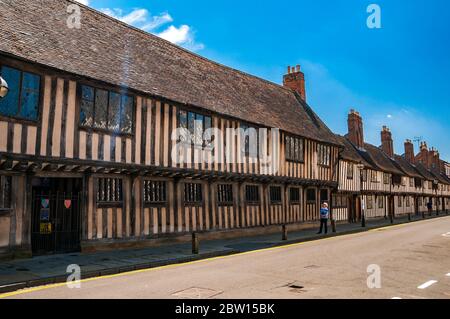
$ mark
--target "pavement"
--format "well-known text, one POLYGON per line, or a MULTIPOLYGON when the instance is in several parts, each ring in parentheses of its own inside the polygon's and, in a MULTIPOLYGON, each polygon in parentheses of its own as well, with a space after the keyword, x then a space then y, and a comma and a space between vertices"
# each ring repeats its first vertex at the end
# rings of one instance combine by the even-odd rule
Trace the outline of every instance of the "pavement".
MULTIPOLYGON (((131 250, 120 250, 88 254, 72 254, 45 256, 0 263, 0 292, 8 292, 18 290, 18 296, 14 293, 0 296, 5 297, 11 296, 37 298, 124 298, 166 298, 175 297, 165 288, 160 291, 156 288, 153 293, 142 293, 140 286, 148 287, 149 281, 143 279, 140 285, 139 275, 133 275, 133 271, 148 277, 147 269, 153 270, 152 274, 164 272, 166 265, 180 264, 174 274, 170 274, 170 279, 163 273, 161 278, 166 278, 174 283, 173 288, 182 293, 184 286, 196 287, 205 280, 200 280, 203 276, 207 278, 211 277, 212 282, 222 281, 230 284, 241 285, 239 278, 249 273, 248 266, 252 266, 254 260, 242 253, 256 252, 262 249, 281 247, 285 245, 309 242, 313 247, 323 240, 339 239, 348 236, 373 236, 373 231, 378 230, 377 234, 387 234, 383 227, 391 224, 387 219, 369 220, 365 229, 358 224, 339 224, 336 233, 325 236, 316 235, 317 228, 288 233, 288 241, 281 241, 281 232, 276 234, 235 239, 207 241, 201 242, 199 255, 192 255, 190 243, 170 245, 145 249, 131 250), (68 275, 66 266, 76 264, 80 266, 82 279, 89 281, 89 285, 83 281, 83 289, 68 290, 65 284, 55 284, 62 288, 48 289, 48 293, 27 293, 22 295, 21 289, 66 281, 68 275), (114 281, 109 288, 104 280, 102 285, 108 288, 85 293, 85 286, 95 285, 95 279, 107 278, 116 274, 136 279, 136 290, 130 291, 134 285, 127 282, 119 284, 114 281), (237 269, 230 271, 236 276, 227 276, 222 263, 229 264, 231 259, 214 259, 214 257, 238 254, 233 260, 242 259, 243 265, 231 263, 237 269), (209 258, 211 264, 218 263, 218 265, 197 264, 194 262, 209 258), (185 274, 184 268, 194 267, 198 272, 188 270, 189 276, 185 274), (177 277, 183 285, 178 285, 173 282, 177 277), (124 284, 127 292, 121 290, 124 284), (219 277, 222 273, 224 278, 219 277)), ((276 277, 286 271, 297 268, 295 263, 306 264, 303 269, 315 270, 323 267, 317 265, 325 256, 336 255, 337 251, 344 249, 337 259, 328 261, 337 265, 336 274, 349 273, 348 269, 340 269, 339 259, 344 264, 358 256, 371 256, 370 247, 375 250, 391 250, 400 245, 407 245, 408 241, 421 242, 417 239, 426 236, 415 231, 407 232, 404 239, 389 242, 389 238, 405 232, 394 228, 404 225, 403 231, 409 227, 428 228, 434 232, 450 232, 450 217, 435 217, 422 221, 418 216, 413 219, 418 222, 408 223, 407 217, 396 218, 395 225, 388 231, 394 235, 377 238, 385 244, 379 245, 361 237, 368 247, 361 247, 359 243, 352 244, 358 248, 348 247, 337 247, 336 251, 329 245, 325 245, 307 255, 299 255, 294 263, 289 263, 289 256, 266 259, 253 265, 278 265, 265 273, 267 278, 276 277), (282 260, 286 260, 279 265, 282 260)), ((227 295, 224 289, 214 285, 214 291, 221 291, 220 296, 225 297, 275 297, 272 295, 250 293, 246 289, 227 295)), ((444 252, 448 265, 450 260, 450 244, 444 252)), ((337 283, 332 290, 336 292, 342 288, 342 283, 337 283)), ((450 243, 450 239, 444 238, 445 243, 450 243)), ((306 285, 304 279, 300 287, 306 285)), ((287 250, 292 246, 285 246, 287 250)), ((162 281, 154 279, 156 283, 162 281)), ((268 280, 267 285, 273 280, 268 280)), ((183 298, 183 292, 179 297, 183 298)), ((423 233, 428 235, 429 231, 423 233)), ((450 270, 448 266, 447 274, 450 270)))

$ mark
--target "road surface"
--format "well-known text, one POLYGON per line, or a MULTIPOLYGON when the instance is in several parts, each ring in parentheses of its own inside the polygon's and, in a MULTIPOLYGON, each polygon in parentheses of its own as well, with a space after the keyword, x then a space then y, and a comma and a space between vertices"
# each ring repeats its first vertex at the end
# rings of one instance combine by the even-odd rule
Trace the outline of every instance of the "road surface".
POLYGON ((81 287, 70 289, 64 284, 55 286, 34 288, 0 296, 4 298, 196 298, 381 298, 450 298, 450 216, 380 229, 362 233, 330 238, 304 243, 200 261, 196 262, 85 280, 81 282, 81 287))

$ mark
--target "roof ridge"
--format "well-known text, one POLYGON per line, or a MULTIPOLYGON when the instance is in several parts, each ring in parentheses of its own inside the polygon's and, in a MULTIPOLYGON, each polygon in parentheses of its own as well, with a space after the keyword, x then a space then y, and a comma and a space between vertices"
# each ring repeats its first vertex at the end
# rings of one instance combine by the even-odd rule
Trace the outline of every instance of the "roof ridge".
POLYGON ((289 92, 294 92, 289 88, 285 87, 282 85, 263 78, 247 72, 234 68, 213 60, 191 51, 181 46, 175 44, 152 33, 145 31, 106 14, 96 9, 79 2, 75 0, 64 0, 78 5, 79 5, 95 14, 99 15, 112 21, 113 22, 128 28, 141 34, 148 37, 154 38, 182 51, 195 57, 205 61, 213 64, 219 67, 233 71, 241 74, 245 76, 251 77, 271 85, 282 89, 289 92))

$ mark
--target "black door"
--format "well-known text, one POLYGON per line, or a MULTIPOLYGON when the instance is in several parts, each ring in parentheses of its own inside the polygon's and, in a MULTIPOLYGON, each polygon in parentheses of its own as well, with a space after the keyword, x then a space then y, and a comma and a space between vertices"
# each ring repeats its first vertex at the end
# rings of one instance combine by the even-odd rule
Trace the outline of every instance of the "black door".
POLYGON ((81 225, 81 188, 82 182, 78 179, 40 179, 34 181, 33 194, 32 213, 32 250, 34 255, 39 255, 53 253, 63 253, 80 251, 81 225))

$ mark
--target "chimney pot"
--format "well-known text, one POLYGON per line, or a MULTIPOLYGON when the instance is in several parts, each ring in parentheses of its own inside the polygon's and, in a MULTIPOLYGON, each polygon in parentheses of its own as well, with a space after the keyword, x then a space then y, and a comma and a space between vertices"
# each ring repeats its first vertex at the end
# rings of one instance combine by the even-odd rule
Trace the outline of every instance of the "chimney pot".
POLYGON ((296 68, 296 72, 300 72, 300 65, 297 65, 296 68))

